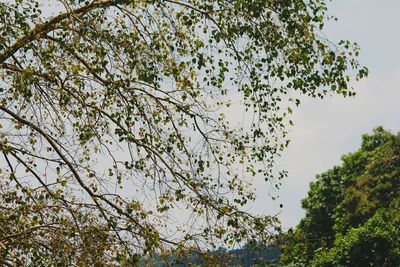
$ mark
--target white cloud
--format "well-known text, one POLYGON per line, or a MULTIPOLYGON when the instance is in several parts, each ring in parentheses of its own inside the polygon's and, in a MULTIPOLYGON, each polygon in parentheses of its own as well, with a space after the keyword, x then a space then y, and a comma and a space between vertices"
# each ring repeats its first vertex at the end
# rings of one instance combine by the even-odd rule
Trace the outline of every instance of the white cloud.
POLYGON ((307 194, 309 187, 309 182, 314 180, 316 174, 323 172, 340 163, 340 157, 359 148, 362 134, 371 132, 373 128, 380 125, 394 132, 400 131, 400 55, 399 51, 400 43, 400 18, 398 14, 400 7, 400 1, 396 0, 377 1, 373 0, 336 0, 328 3, 329 13, 338 17, 340 21, 328 23, 324 32, 329 40, 349 39, 358 42, 362 49, 361 63, 366 65, 370 70, 370 78, 353 84, 359 94, 354 98, 344 98, 337 96, 320 100, 304 98, 301 106, 296 110, 293 116, 296 125, 291 129, 292 143, 281 160, 280 167, 284 168, 289 171, 289 177, 285 179, 279 194, 281 199, 273 203, 268 196, 268 185, 260 181, 256 181, 259 197, 253 208, 258 212, 266 211, 269 215, 281 211, 280 217, 285 227, 295 226, 304 215, 300 202, 307 194), (280 203, 284 204, 283 210, 278 207, 280 203))
POLYGON ((295 125, 291 131, 292 142, 281 161, 281 166, 289 171, 289 176, 285 181, 280 193, 280 200, 273 205, 270 200, 265 202, 266 188, 258 191, 260 199, 257 203, 256 208, 261 210, 266 204, 274 206, 273 210, 278 211, 280 202, 285 205, 280 216, 285 226, 295 226, 304 214, 300 206, 300 200, 306 197, 310 181, 314 180, 315 175, 325 171, 340 163, 340 157, 359 148, 362 134, 371 132, 374 127, 381 125, 393 131, 400 131, 400 68, 388 74, 372 74, 370 78, 355 84, 358 95, 353 98, 344 98, 336 96, 322 100, 305 98, 302 104, 295 112, 294 116, 295 125))

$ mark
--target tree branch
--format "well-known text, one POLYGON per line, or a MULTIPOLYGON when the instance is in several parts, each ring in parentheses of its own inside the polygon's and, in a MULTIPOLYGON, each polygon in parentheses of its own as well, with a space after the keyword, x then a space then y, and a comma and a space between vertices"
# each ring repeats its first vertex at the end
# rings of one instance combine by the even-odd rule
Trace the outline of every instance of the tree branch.
POLYGON ((0 55, 0 63, 3 63, 20 49, 35 40, 40 39, 44 35, 54 30, 58 27, 60 23, 72 15, 83 15, 94 9, 107 7, 122 3, 128 3, 128 0, 98 0, 76 9, 69 12, 65 12, 58 15, 54 17, 42 24, 37 25, 25 35, 18 39, 10 46, 3 51, 0 55))

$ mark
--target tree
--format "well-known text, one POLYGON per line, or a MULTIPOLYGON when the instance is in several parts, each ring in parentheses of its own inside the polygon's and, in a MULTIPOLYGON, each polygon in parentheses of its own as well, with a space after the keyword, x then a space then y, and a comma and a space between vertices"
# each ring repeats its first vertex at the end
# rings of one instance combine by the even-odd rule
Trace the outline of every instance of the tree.
POLYGON ((335 45, 319 35, 327 18, 325 4, 319 0, 231 0, 66 0, 52 1, 19 0, 0 3, 0 115, 1 185, 0 232, 2 263, 60 265, 127 264, 137 262, 144 254, 179 255, 180 251, 200 250, 212 244, 224 243, 231 245, 249 240, 269 238, 277 219, 272 216, 256 216, 241 208, 256 197, 250 182, 255 175, 278 185, 285 172, 273 172, 274 160, 288 143, 285 127, 292 106, 300 104, 291 91, 319 98, 334 92, 346 96, 355 94, 348 84, 352 77, 362 78, 368 71, 357 63, 358 47, 346 40, 335 45), (231 103, 240 99, 249 122, 237 126, 226 116, 232 109, 231 103), (283 98, 292 101, 284 105, 283 98))
POLYGON ((303 200, 302 205, 306 212, 306 216, 292 233, 286 235, 283 247, 282 264, 298 263, 309 266, 396 266, 400 264, 400 219, 398 211, 400 198, 400 134, 392 134, 380 127, 375 129, 373 135, 364 135, 361 148, 355 152, 342 157, 343 164, 318 176, 316 181, 312 183, 307 198, 303 200))

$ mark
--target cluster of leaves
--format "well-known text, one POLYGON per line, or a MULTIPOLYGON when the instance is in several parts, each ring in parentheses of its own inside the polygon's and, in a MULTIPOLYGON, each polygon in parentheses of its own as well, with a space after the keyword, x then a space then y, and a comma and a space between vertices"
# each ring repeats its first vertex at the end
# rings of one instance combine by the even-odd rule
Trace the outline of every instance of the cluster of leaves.
POLYGON ((347 41, 335 45, 318 35, 324 24, 327 8, 322 0, 67 0, 52 1, 20 0, 0 2, 0 150, 2 155, 0 180, 12 193, 2 205, 0 234, 3 265, 15 261, 37 264, 46 261, 81 265, 80 259, 92 251, 88 238, 99 247, 98 261, 107 264, 125 263, 138 260, 140 254, 156 253, 168 255, 222 243, 230 245, 257 238, 267 240, 277 220, 274 216, 256 216, 245 211, 242 207, 256 198, 250 181, 257 176, 276 184, 286 173, 273 171, 274 159, 287 144, 287 115, 292 110, 281 103, 285 96, 294 106, 300 102, 289 97, 295 91, 314 97, 322 97, 330 92, 353 96, 353 90, 348 86, 351 77, 362 78, 368 72, 356 62, 358 46, 347 41), (233 125, 227 116, 233 95, 242 103, 249 119, 249 124, 233 125), (27 242, 20 241, 28 235, 27 242))
POLYGON ((400 134, 393 134, 377 127, 372 135, 364 135, 361 148, 356 152, 343 156, 343 165, 317 176, 317 181, 311 184, 309 193, 307 198, 303 200, 302 205, 306 211, 306 215, 295 230, 287 234, 284 239, 283 252, 281 259, 282 264, 293 266, 399 266, 400 260, 400 134))

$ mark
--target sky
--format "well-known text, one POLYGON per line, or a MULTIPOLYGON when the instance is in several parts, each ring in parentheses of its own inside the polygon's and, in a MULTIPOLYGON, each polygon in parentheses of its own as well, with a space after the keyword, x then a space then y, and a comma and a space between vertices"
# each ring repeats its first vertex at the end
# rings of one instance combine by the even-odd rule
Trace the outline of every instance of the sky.
POLYGON ((309 183, 315 180, 315 175, 323 172, 339 164, 341 155, 357 150, 361 145, 361 134, 370 133, 374 127, 381 126, 393 132, 400 132, 400 0, 334 0, 328 3, 328 14, 338 17, 339 21, 327 23, 324 33, 328 39, 335 41, 346 39, 357 42, 361 47, 360 63, 369 68, 369 77, 359 82, 352 83, 358 95, 352 98, 344 98, 339 96, 329 97, 323 100, 304 98, 301 105, 294 112, 293 118, 295 125, 290 130, 291 144, 280 161, 280 166, 289 172, 289 176, 284 181, 279 193, 280 197, 279 201, 273 202, 267 199, 265 185, 257 185, 259 198, 255 205, 255 209, 264 209, 267 204, 270 213, 280 212, 279 216, 285 228, 294 227, 305 214, 301 207, 301 199, 306 198, 309 187, 309 183), (283 203, 283 209, 279 208, 279 203, 283 203))
POLYGON ((301 199, 306 198, 309 187, 309 183, 315 180, 315 175, 326 171, 335 165, 339 165, 341 156, 358 149, 361 143, 361 134, 370 133, 374 127, 381 126, 394 132, 400 131, 400 0, 327 0, 329 9, 327 14, 337 16, 338 22, 328 22, 323 33, 329 40, 336 41, 346 39, 357 42, 361 48, 360 63, 368 67, 370 72, 369 77, 353 84, 357 94, 354 98, 344 98, 340 96, 329 97, 322 100, 303 97, 301 106, 294 110, 293 119, 295 125, 290 130, 291 144, 280 160, 278 169, 286 169, 289 173, 278 193, 279 199, 273 202, 269 194, 270 186, 262 179, 255 181, 258 197, 256 202, 248 209, 270 215, 278 214, 284 228, 294 227, 304 215, 304 211, 301 207, 301 199), (282 203, 284 208, 279 208, 282 203))
POLYGON ((360 63, 370 69, 369 77, 353 84, 357 94, 354 98, 344 98, 340 96, 328 97, 323 100, 308 98, 303 98, 300 107, 294 110, 293 119, 295 126, 289 128, 290 132, 291 143, 279 162, 278 168, 287 170, 289 174, 278 193, 280 197, 278 201, 272 201, 268 193, 270 186, 263 181, 255 181, 258 194, 258 198, 252 209, 271 215, 278 213, 284 228, 294 227, 305 214, 301 207, 301 199, 306 198, 309 187, 309 183, 315 180, 315 175, 324 172, 336 165, 340 164, 340 156, 359 149, 362 134, 371 133, 374 127, 381 126, 394 132, 400 132, 400 0, 327 0, 329 9, 328 13, 339 18, 337 22, 329 22, 323 32, 328 39, 335 41, 346 39, 357 42, 361 47, 360 63), (284 208, 279 208, 282 202, 284 208))

